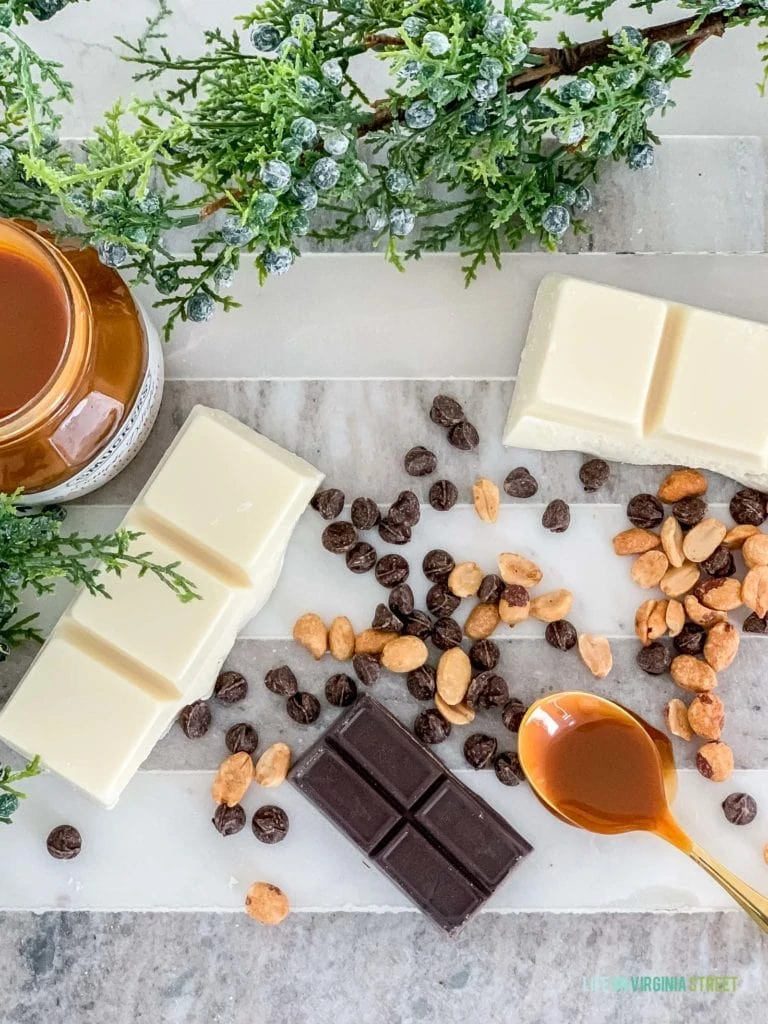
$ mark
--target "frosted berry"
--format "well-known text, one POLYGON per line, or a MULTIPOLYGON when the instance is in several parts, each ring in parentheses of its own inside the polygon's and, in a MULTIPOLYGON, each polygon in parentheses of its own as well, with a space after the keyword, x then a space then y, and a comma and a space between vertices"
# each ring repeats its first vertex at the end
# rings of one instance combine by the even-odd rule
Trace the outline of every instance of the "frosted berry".
POLYGON ((508 46, 508 52, 509 58, 513 64, 517 65, 523 62, 529 51, 528 45, 523 40, 511 40, 508 46))
POLYGON ((556 185, 554 192, 554 197, 557 203, 564 206, 569 207, 575 204, 577 195, 575 187, 565 182, 561 182, 556 185))
POLYGON ((504 69, 502 62, 496 58, 486 56, 481 59, 479 66, 479 73, 481 77, 493 81, 495 81, 502 76, 504 69))
POLYGON ((14 161, 14 152, 8 147, 4 145, 0 145, 0 170, 6 170, 10 168, 14 161))
POLYGON ((424 100, 419 100, 410 105, 405 112, 405 121, 408 127, 414 130, 422 130, 428 128, 435 122, 437 115, 436 109, 432 103, 424 100))
POLYGON ((322 91, 322 87, 316 78, 312 78, 308 75, 300 75, 297 83, 300 97, 307 102, 312 100, 316 100, 322 91))
POLYGON ((557 126, 553 127, 552 132, 557 141, 564 145, 576 145, 584 138, 585 132, 585 128, 584 123, 581 119, 577 119, 566 126, 557 126))
POLYGON ((498 43, 503 42, 510 33, 512 29, 512 22, 505 14, 496 13, 491 15, 486 19, 483 30, 483 35, 490 41, 498 43))
POLYGON ((633 46, 638 47, 642 45, 643 39, 642 33, 636 28, 631 26, 623 26, 612 35, 612 40, 615 45, 629 44, 633 46))
POLYGON ((323 148, 330 156, 337 157, 341 157, 348 151, 350 139, 340 131, 336 130, 330 130, 323 136, 323 148))
POLYGON ((551 235, 558 238, 562 237, 566 232, 570 225, 570 215, 566 207, 558 204, 553 204, 546 209, 541 219, 541 224, 545 231, 551 235))
POLYGON ((286 273, 291 267, 294 261, 294 257, 292 251, 286 247, 280 247, 276 249, 265 251, 262 258, 264 267, 268 274, 275 276, 279 276, 286 273))
POLYGON ((138 207, 142 213, 149 215, 154 215, 159 213, 162 205, 160 197, 156 192, 149 189, 138 202, 138 207))
POLYGON ((256 198, 253 205, 253 214, 255 219, 263 223, 270 219, 277 209, 278 201, 275 195, 270 192, 262 192, 256 198))
POLYGON ((498 85, 496 79, 489 79, 480 77, 474 80, 470 87, 470 92, 473 98, 479 103, 484 103, 495 97, 498 93, 498 85))
POLYGON ((181 283, 180 273, 175 266, 170 265, 159 268, 155 274, 155 285, 158 291, 164 295, 169 295, 177 291, 181 283))
POLYGON ((314 210, 318 204, 318 194, 316 188, 307 180, 301 179, 294 182, 292 189, 294 195, 299 205, 303 210, 308 211, 314 210))
POLYGON ((297 236, 303 236, 309 233, 310 227, 310 221, 308 215, 302 210, 298 210, 292 215, 290 223, 290 228, 293 234, 297 236))
POLYGON ((475 110, 467 113, 464 122, 465 128, 468 134, 473 135, 480 135, 488 128, 488 121, 484 112, 480 110, 475 110))
POLYGON ((434 57, 444 56, 450 49, 450 40, 444 33, 436 31, 429 31, 424 34, 422 42, 427 48, 427 52, 434 57))
POLYGON ((338 183, 340 176, 340 169, 336 162, 330 157, 322 157, 313 165, 310 175, 312 183, 320 190, 327 190, 331 189, 338 183))
POLYGON ((316 29, 316 24, 314 19, 310 14, 298 12, 291 17, 290 26, 293 32, 306 35, 314 33, 316 29))
POLYGON ((427 94, 432 101, 439 106, 443 106, 449 102, 454 98, 455 93, 454 89, 450 83, 444 79, 438 78, 428 84, 427 89, 427 94))
POLYGON ((303 152, 303 146, 299 141, 291 136, 288 136, 281 141, 280 148, 286 159, 294 163, 299 160, 303 152))
POLYGON ((147 229, 139 224, 138 226, 128 227, 125 231, 125 236, 132 242, 140 246, 146 245, 149 237, 147 229))
POLYGON ((409 59, 401 66, 397 72, 398 77, 403 80, 410 81, 416 80, 419 76, 422 70, 423 66, 421 62, 415 59, 409 59))
POLYGON ((37 20, 42 21, 48 20, 63 9, 69 2, 69 0, 31 0, 28 4, 29 11, 37 20))
POLYGON ((406 33, 413 39, 419 39, 422 35, 427 27, 427 20, 416 15, 411 15, 404 19, 402 26, 406 33))
POLYGON ((282 191, 286 189, 290 183, 292 174, 289 164, 279 159, 268 160, 262 167, 259 173, 260 179, 265 186, 275 191, 282 191))
POLYGON ((710 9, 714 12, 717 12, 725 10, 733 10, 741 5, 742 0, 720 0, 717 4, 710 9))
POLYGON ((373 232, 379 232, 387 225, 387 217, 384 212, 374 207, 367 209, 365 216, 367 229, 373 232))
POLYGON ((655 151, 652 145, 645 143, 638 143, 631 145, 628 152, 627 161, 628 165, 634 170, 641 169, 647 169, 653 166, 655 158, 655 151))
MULTIPOLYGON (((0 821, 10 819, 17 810, 19 805, 19 799, 14 793, 4 792, 0 794, 0 821)), ((0 652, 0 660, 5 660, 5 655, 0 652)), ((2 11, 0 12, 1 17, 2 11)))
POLYGON ((388 170, 385 176, 385 187, 392 195, 399 195, 409 190, 412 186, 412 181, 409 175, 405 172, 397 168, 388 170))
POLYGON ((294 55, 301 45, 300 40, 295 36, 288 36, 279 44, 277 51, 280 57, 286 59, 294 55))
POLYGON ((254 235, 253 229, 249 226, 243 224, 241 218, 236 215, 227 216, 222 224, 220 233, 223 241, 227 246, 240 247, 247 245, 252 239, 254 235))
POLYGON ((652 107, 657 108, 663 107, 667 103, 669 98, 670 88, 668 83, 659 79, 648 79, 643 84, 643 94, 645 98, 652 107))
POLYGON ((223 290, 231 288, 234 282, 235 276, 235 271, 233 267, 228 264, 217 269, 214 276, 214 284, 218 290, 223 290))
POLYGON ((198 292, 189 299, 186 305, 186 315, 189 320, 196 323, 201 323, 209 321, 212 317, 215 309, 215 303, 212 297, 206 293, 202 292, 198 292))
POLYGON ((612 79, 613 86, 618 90, 627 90, 634 87, 637 84, 638 78, 637 72, 632 68, 617 68, 612 79))
POLYGON ((389 222, 392 233, 399 237, 404 237, 411 233, 415 225, 415 216, 413 212, 407 208, 399 207, 395 207, 390 211, 389 218, 389 222))
POLYGON ((330 58, 321 64, 321 71, 324 79, 331 85, 336 87, 340 86, 343 80, 344 76, 343 70, 338 59, 334 58, 330 58))
POLYGON ((271 23, 258 23, 253 26, 250 34, 251 42, 255 49, 260 52, 272 52, 277 49, 281 41, 282 36, 278 28, 271 23))
POLYGON ((128 251, 125 245, 107 240, 103 240, 97 244, 97 252, 100 260, 105 266, 113 268, 118 268, 124 265, 128 261, 129 257, 128 251))
POLYGON ((589 103, 593 101, 596 95, 596 87, 589 79, 575 79, 564 86, 560 93, 565 101, 576 100, 580 103, 589 103))
POLYGON ((576 191, 575 199, 572 205, 575 210, 580 213, 588 212, 592 208, 593 198, 590 189, 585 186, 580 186, 576 191))
POLYGON ((310 147, 316 142, 318 135, 318 128, 315 122, 307 117, 301 116, 296 118, 291 122, 290 129, 290 136, 304 146, 310 147))
POLYGON ((672 49, 669 43, 665 41, 658 41, 651 44, 646 55, 648 62, 652 68, 659 69, 668 63, 672 57, 672 49))
POLYGON ((612 154, 616 145, 616 139, 607 132, 601 132, 596 136, 593 147, 599 156, 608 156, 612 154))
POLYGON ((9 28, 13 22, 13 15, 9 5, 4 3, 0 5, 0 28, 9 28))

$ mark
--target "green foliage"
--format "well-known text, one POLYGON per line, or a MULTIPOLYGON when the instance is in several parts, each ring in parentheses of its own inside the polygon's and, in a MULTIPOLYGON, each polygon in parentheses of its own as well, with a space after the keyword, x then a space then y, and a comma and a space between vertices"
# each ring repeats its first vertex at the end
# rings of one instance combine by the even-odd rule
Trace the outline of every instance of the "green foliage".
POLYGON ((11 818, 17 809, 20 801, 27 795, 15 788, 16 783, 40 774, 42 769, 37 756, 22 769, 14 772, 10 765, 0 765, 0 823, 11 824, 11 818))

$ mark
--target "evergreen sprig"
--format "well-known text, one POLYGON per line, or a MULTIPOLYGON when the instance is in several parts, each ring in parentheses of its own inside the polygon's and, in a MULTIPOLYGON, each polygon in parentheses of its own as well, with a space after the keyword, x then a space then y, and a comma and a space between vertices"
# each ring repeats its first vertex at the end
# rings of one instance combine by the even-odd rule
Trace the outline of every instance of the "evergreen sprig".
POLYGON ((16 784, 29 778, 39 775, 42 770, 39 757, 35 756, 23 769, 14 771, 10 765, 0 765, 0 823, 11 824, 12 816, 18 808, 20 800, 26 798, 26 794, 16 788, 16 784))

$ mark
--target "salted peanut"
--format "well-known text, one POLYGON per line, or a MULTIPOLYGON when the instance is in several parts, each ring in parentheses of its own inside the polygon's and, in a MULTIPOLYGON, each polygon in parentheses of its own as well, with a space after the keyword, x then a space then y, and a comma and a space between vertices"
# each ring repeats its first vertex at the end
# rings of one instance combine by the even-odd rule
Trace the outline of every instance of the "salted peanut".
POLYGON ((499 614, 501 621, 510 626, 515 626, 529 617, 531 606, 531 602, 527 589, 519 585, 513 584, 506 587, 502 592, 498 607, 499 614))
POLYGON ((665 614, 666 627, 670 637, 675 637, 681 632, 685 624, 686 616, 683 605, 677 599, 670 599, 667 603, 665 614))
POLYGON ((761 618, 768 614, 768 566, 756 566, 747 573, 741 586, 741 601, 761 618))
POLYGON ((704 581, 697 586, 694 595, 703 605, 714 610, 727 612, 738 608, 742 603, 742 586, 737 579, 729 578, 715 578, 704 581))
POLYGON ((683 549, 683 532, 679 522, 674 516, 669 516, 664 521, 660 530, 661 546, 671 566, 678 568, 682 566, 685 560, 683 549))
POLYGON ((650 599, 638 607, 635 617, 635 631, 642 644, 645 646, 664 635, 667 629, 666 620, 666 609, 669 601, 650 599))
POLYGON ((713 517, 707 517, 691 529, 685 536, 683 542, 683 552, 686 558, 692 562, 700 563, 706 560, 722 542, 727 532, 726 525, 713 517))
POLYGON ((291 750, 285 743, 277 742, 268 747, 257 760, 254 770, 254 781, 263 788, 274 788, 285 782, 291 763, 291 750))
POLYGON ((398 636, 386 644, 382 650, 380 660, 383 667, 395 673, 405 673, 413 671, 426 663, 428 656, 428 649, 422 640, 413 636, 398 636))
POLYGON ((688 709, 688 722, 694 733, 700 737, 712 741, 720 739, 725 717, 725 709, 723 703, 715 693, 703 693, 694 698, 688 709))
POLYGON ((664 551, 654 550, 640 555, 633 564, 631 570, 631 575, 634 582, 643 589, 649 589, 657 587, 669 567, 668 559, 664 551))
POLYGON ((740 633, 732 623, 726 621, 714 624, 707 635, 703 650, 704 658, 715 672, 722 671, 731 665, 738 651, 740 640, 740 633))
POLYGON ((734 766, 733 752, 729 746, 721 741, 715 741, 703 745, 696 754, 696 766, 699 772, 706 778, 715 782, 725 781, 731 776, 734 766))
POLYGON ((447 704, 445 700, 437 693, 434 698, 436 707, 443 717, 449 722, 454 725, 460 726, 469 724, 475 719, 475 712, 467 706, 464 702, 454 705, 447 704))
POLYGON ((487 478, 479 478, 472 487, 473 503, 477 514, 482 521, 493 524, 497 521, 500 505, 500 496, 498 486, 487 478))
POLYGON ((524 556, 514 553, 501 553, 498 559, 499 574, 504 582, 509 585, 519 585, 529 589, 541 582, 543 574, 540 568, 532 561, 524 556))
POLYGON ((672 659, 670 670, 673 681, 684 690, 691 692, 708 692, 717 686, 718 681, 714 671, 707 663, 691 655, 679 655, 672 659))
POLYGON ((492 603, 479 603, 470 612, 464 624, 464 633, 469 639, 476 640, 485 639, 491 636, 500 622, 500 616, 498 606, 492 603))
POLYGON ((307 613, 299 618, 293 626, 293 638, 301 645, 317 660, 322 659, 328 648, 328 630, 320 617, 313 613, 307 613))
POLYGON ((559 589, 532 599, 530 605, 530 615, 534 618, 546 622, 556 621, 567 616, 571 609, 573 600, 571 592, 565 589, 559 589))
POLYGON ((664 711, 664 715, 667 726, 670 732, 674 735, 686 740, 690 740, 694 736, 688 721, 688 711, 683 701, 678 698, 674 698, 666 704, 664 711))
POLYGON ((328 633, 328 645, 331 656, 340 661, 349 661, 355 653, 355 633, 351 621, 345 616, 337 616, 331 623, 328 633))
POLYGON ((684 598, 684 607, 687 617, 696 624, 708 629, 718 622, 722 622, 727 620, 727 613, 724 611, 717 611, 706 607, 693 595, 689 595, 684 598))
POLYGON ((658 496, 663 502, 672 504, 686 497, 693 497, 703 495, 707 490, 707 480, 700 471, 688 468, 682 468, 671 472, 662 482, 658 490, 658 496))
POLYGON ((729 550, 737 550, 742 548, 746 540, 753 535, 760 532, 757 526, 749 524, 739 524, 730 529, 726 534, 723 543, 729 550))
POLYGON ((621 532, 615 536, 612 542, 615 554, 621 556, 641 554, 659 548, 661 541, 659 536, 642 528, 634 527, 621 532))
POLYGON ((605 678, 611 670, 613 663, 612 652, 608 640, 604 637, 596 635, 580 634, 578 638, 578 648, 582 661, 596 678, 605 678))
POLYGON ((466 695, 472 676, 472 668, 468 655, 459 647, 454 647, 443 653, 438 663, 436 677, 437 692, 447 704, 453 706, 462 702, 466 695))
POLYGON ((696 564, 689 562, 684 562, 682 566, 669 568, 662 578, 659 584, 661 590, 670 598, 677 598, 681 597, 693 588, 697 583, 700 577, 700 569, 696 564))
POLYGON ((216 804, 225 804, 229 807, 233 807, 240 802, 254 779, 254 765, 251 755, 244 751, 233 754, 222 762, 213 781, 211 795, 216 804))
POLYGON ((456 564, 448 577, 447 583, 450 590, 455 596, 462 598, 476 595, 485 574, 475 562, 468 561, 456 564))
POLYGON ((750 569, 755 567, 768 565, 768 535, 760 532, 756 532, 746 539, 741 549, 745 564, 750 569))
POLYGON ((396 632, 370 628, 363 631, 356 636, 355 643, 355 654, 362 654, 379 655, 392 640, 399 636, 396 632))
POLYGON ((283 892, 277 887, 267 882, 256 882, 250 886, 246 895, 245 906, 248 915, 263 924, 272 926, 278 924, 288 916, 290 909, 289 901, 283 892))

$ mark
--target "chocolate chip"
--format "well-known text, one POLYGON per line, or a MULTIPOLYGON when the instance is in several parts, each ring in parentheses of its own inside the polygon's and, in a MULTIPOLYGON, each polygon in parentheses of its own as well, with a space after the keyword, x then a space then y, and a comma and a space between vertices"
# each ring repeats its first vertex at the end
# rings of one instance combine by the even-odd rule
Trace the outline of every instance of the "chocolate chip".
POLYGON ((300 724, 310 724, 317 720, 320 714, 320 704, 316 697, 309 693, 300 691, 289 697, 286 703, 286 709, 289 716, 295 721, 300 724))
POLYGON ((471 767, 476 770, 485 769, 490 765, 497 751, 497 742, 494 738, 484 734, 477 733, 469 736, 465 741, 463 749, 465 758, 471 767))
POLYGON ((255 728, 251 725, 247 723, 237 723, 229 728, 225 735, 225 743, 227 748, 232 754, 242 752, 253 754, 256 750, 258 746, 258 734, 255 728))
POLYGON ((480 602, 498 604, 505 585, 502 579, 497 574, 490 574, 485 576, 481 582, 477 595, 480 602))
POLYGON ((451 725, 440 713, 436 708, 428 708, 419 713, 414 723, 414 733, 422 743, 433 745, 444 741, 451 734, 451 725))
POLYGON ((545 528, 554 533, 562 533, 566 531, 570 524, 570 510, 568 504, 561 499, 555 499, 547 505, 542 516, 542 524, 545 528))
POLYGON ((364 497, 359 497, 354 500, 351 507, 350 515, 353 525, 360 530, 369 530, 375 528, 380 520, 381 514, 377 504, 372 499, 364 497))
POLYGON ((403 583, 409 577, 409 564, 403 556, 396 554, 386 554, 379 559, 375 567, 375 575, 378 582, 383 586, 391 588, 403 583))
POLYGON ((489 639, 484 639, 473 642, 468 652, 471 663, 474 667, 484 671, 490 670, 494 668, 498 665, 500 658, 500 650, 497 644, 493 641, 489 639))
POLYGON ((388 517, 384 517, 379 524, 379 534, 382 540, 389 544, 400 545, 408 543, 411 538, 411 528, 404 523, 396 523, 388 517))
POLYGON ((347 707, 354 703, 357 696, 357 687, 354 681, 347 675, 343 673, 338 673, 330 677, 325 684, 325 695, 329 704, 336 707, 347 707))
POLYGON ((510 472, 506 477, 503 484, 503 488, 507 495, 514 498, 520 498, 525 499, 534 496, 538 490, 538 482, 525 467, 517 467, 510 472))
POLYGON ((244 699, 248 692, 248 683, 243 675, 234 671, 225 671, 218 676, 214 688, 214 695, 221 702, 225 704, 234 704, 244 699))
POLYGON ((672 652, 667 646, 659 642, 654 642, 641 648, 637 654, 636 659, 638 666, 645 672, 652 675, 660 675, 669 670, 672 660, 672 652))
POLYGON ((310 503, 313 508, 318 511, 322 518, 326 520, 332 520, 338 517, 343 510, 345 500, 345 496, 343 492, 336 488, 330 488, 316 493, 310 503))
POLYGON ((451 482, 447 480, 439 480, 432 484, 428 493, 428 500, 433 509, 440 511, 448 511, 455 505, 458 499, 458 491, 455 485, 451 482))
POLYGON ((600 489, 607 481, 610 475, 610 469, 607 463, 603 459, 595 458, 583 463, 579 471, 579 478, 583 486, 585 492, 592 493, 600 489))
POLYGON ((403 627, 403 621, 397 616, 385 604, 379 603, 376 608, 371 624, 372 628, 395 632, 400 632, 403 627))
POLYGON ((366 686, 371 686, 379 679, 381 672, 381 668, 378 661, 372 655, 364 654, 356 654, 352 660, 352 667, 361 683, 366 686))
POLYGON ((725 817, 729 823, 740 826, 747 825, 753 821, 757 813, 757 805, 755 799, 748 794, 742 792, 729 794, 721 804, 725 817))
POLYGON ((488 709, 505 705, 509 698, 507 683, 503 678, 492 671, 486 671, 474 676, 469 685, 465 699, 468 706, 473 710, 488 709))
POLYGON ((706 639, 706 632, 704 628, 697 624, 692 622, 686 622, 679 633, 673 639, 673 644, 676 650, 681 654, 696 655, 700 654, 703 650, 706 639))
POLYGON ((428 449, 422 446, 416 446, 409 450, 404 457, 404 468, 409 475, 416 477, 421 477, 429 475, 433 473, 437 466, 437 459, 434 453, 428 449))
POLYGON ((212 721, 212 715, 208 704, 203 700, 198 700, 182 708, 179 714, 178 720, 184 734, 191 739, 199 739, 207 733, 212 721))
POLYGON ((434 646, 441 650, 445 651, 461 645, 463 636, 462 627, 452 618, 445 616, 437 618, 432 628, 431 633, 431 640, 434 646))
POLYGON ((768 618, 761 618, 755 613, 751 613, 745 620, 743 624, 743 631, 748 633, 760 635, 768 634, 768 618))
POLYGON ((345 557, 347 568, 354 573, 361 574, 371 571, 375 566, 377 559, 377 555, 375 549, 368 543, 363 541, 359 541, 347 552, 345 557))
POLYGON ((744 488, 737 491, 731 499, 729 507, 730 513, 735 522, 740 525, 752 525, 759 526, 764 522, 767 516, 766 507, 766 495, 752 488, 744 488))
POLYGON ((460 599, 452 593, 445 582, 434 583, 426 595, 426 605, 429 612, 436 616, 451 616, 460 604, 460 599))
POLYGON ((501 596, 501 600, 511 607, 525 608, 530 602, 530 596, 528 590, 524 587, 518 584, 511 584, 504 587, 501 596))
POLYGON ((472 424, 467 421, 463 421, 454 425, 449 431, 448 436, 448 440, 451 445, 456 448, 463 451, 470 451, 477 447, 479 443, 479 435, 477 430, 472 424))
POLYGON ((403 490, 389 508, 386 518, 390 521, 397 524, 403 524, 410 527, 414 526, 419 522, 421 513, 419 499, 413 491, 403 490))
POLYGON ((401 583, 393 588, 390 592, 388 601, 389 607, 396 615, 402 619, 407 618, 413 611, 415 606, 413 592, 410 586, 405 583, 401 583))
POLYGON ((545 639, 552 647, 563 652, 571 650, 577 644, 577 633, 575 628, 568 620, 562 619, 548 623, 545 629, 545 639))
POLYGON ((331 523, 322 533, 322 543, 324 548, 332 553, 341 554, 345 553, 351 549, 357 541, 358 537, 357 531, 351 522, 341 521, 331 523))
POLYGON ((423 640, 430 636, 432 629, 432 623, 430 617, 420 610, 416 610, 405 619, 404 631, 406 635, 415 636, 423 640))
POLYGON ((664 511, 662 503, 654 495, 646 493, 636 494, 629 502, 626 511, 627 517, 634 526, 646 529, 652 529, 660 524, 664 517, 664 511))
POLYGON ((289 829, 289 818, 285 811, 274 805, 264 805, 256 810, 252 819, 252 830, 255 836, 260 842, 271 845, 278 843, 285 839, 289 829))
POLYGON ((494 770, 499 781, 506 786, 515 786, 524 781, 525 777, 518 755, 513 752, 503 752, 498 755, 493 762, 494 770))
POLYGON ((720 545, 715 550, 708 558, 704 560, 701 564, 705 571, 711 576, 719 578, 731 577, 735 572, 735 563, 732 554, 724 545, 720 545))
POLYGON ((701 496, 693 496, 681 499, 672 505, 672 513, 679 523, 684 529, 688 529, 696 525, 704 519, 708 510, 707 502, 701 496))
POLYGON ((433 549, 426 554, 422 563, 422 570, 427 579, 433 582, 438 582, 446 580, 455 566, 454 558, 446 551, 442 549, 433 549))
POLYGON ((409 692, 416 700, 424 701, 433 699, 436 692, 436 671, 434 667, 428 664, 426 664, 408 673, 406 681, 406 685, 409 692))
POLYGON ((70 860, 78 856, 82 848, 82 840, 81 835, 75 827, 66 824, 55 827, 49 834, 46 841, 47 850, 53 859, 62 860, 70 860))
POLYGON ((298 692, 298 684, 294 673, 287 665, 283 665, 268 671, 265 676, 265 685, 272 692, 278 695, 287 697, 292 696, 298 692))
POLYGON ((223 836, 230 836, 239 833, 245 825, 246 819, 246 814, 240 803, 230 807, 225 804, 221 804, 217 806, 212 822, 217 831, 223 836))
POLYGON ((504 725, 510 732, 517 733, 523 718, 527 710, 527 706, 519 699, 513 698, 506 703, 502 711, 502 721, 504 725))
POLYGON ((436 396, 433 400, 430 412, 430 419, 435 423, 446 428, 451 427, 460 422, 464 419, 464 412, 460 404, 452 398, 446 395, 441 394, 436 396))

